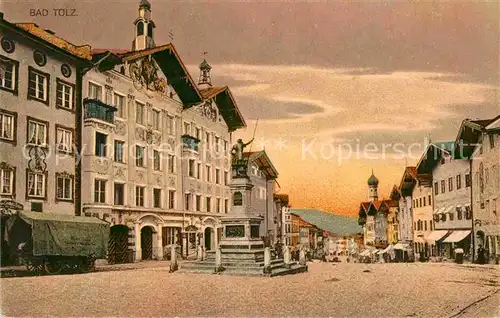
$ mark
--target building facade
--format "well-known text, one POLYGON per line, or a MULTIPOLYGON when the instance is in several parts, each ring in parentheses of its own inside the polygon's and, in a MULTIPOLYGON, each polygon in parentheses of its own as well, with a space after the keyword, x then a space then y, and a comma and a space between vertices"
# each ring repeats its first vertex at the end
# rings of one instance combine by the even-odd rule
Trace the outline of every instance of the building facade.
POLYGON ((480 244, 488 251, 490 259, 497 257, 500 252, 500 170, 500 115, 495 118, 483 120, 464 120, 459 131, 457 138, 457 143, 462 146, 465 154, 471 158, 471 164, 473 180, 471 189, 472 193, 473 229, 476 251, 480 244))
POLYGON ((290 210, 291 209, 287 206, 282 208, 282 239, 281 237, 282 243, 286 246, 291 246, 292 242, 292 216, 290 210))
POLYGON ((230 191, 228 186, 230 169, 231 132, 246 125, 228 88, 211 86, 210 66, 205 60, 201 63, 198 84, 190 76, 173 45, 154 46, 151 4, 142 0, 139 7, 139 15, 134 24, 133 50, 94 50, 93 57, 96 67, 85 75, 83 89, 85 93, 84 133, 83 182, 90 186, 82 198, 84 214, 101 218, 111 222, 110 262, 121 262, 163 258, 165 248, 174 244, 180 246, 182 257, 195 257, 200 246, 208 250, 215 249, 222 234, 219 217, 230 210, 230 191))
POLYGON ((249 176, 251 181, 254 186, 252 190, 252 208, 255 214, 260 215, 263 219, 263 220, 260 226, 260 236, 265 239, 266 242, 272 246, 276 241, 279 235, 277 231, 277 213, 274 201, 274 190, 278 173, 275 167, 274 167, 265 150, 261 150, 262 151, 248 152, 244 153, 244 155, 249 161, 249 176))
POLYGON ((17 210, 23 210, 71 215, 79 215, 78 192, 74 189, 80 187, 78 162, 80 154, 78 139, 80 133, 78 115, 81 110, 81 75, 84 69, 91 65, 91 52, 89 46, 75 46, 56 36, 52 31, 43 29, 32 23, 13 24, 5 20, 0 13, 0 161, 0 209, 2 216, 2 263, 10 259, 3 233, 6 218, 17 210))

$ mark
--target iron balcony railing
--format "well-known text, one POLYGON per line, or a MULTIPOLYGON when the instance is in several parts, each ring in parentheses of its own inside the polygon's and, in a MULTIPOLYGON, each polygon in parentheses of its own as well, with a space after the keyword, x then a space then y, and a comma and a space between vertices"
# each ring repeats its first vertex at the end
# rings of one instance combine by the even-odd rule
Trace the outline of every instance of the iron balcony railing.
POLYGON ((106 104, 101 101, 97 99, 90 99, 86 98, 83 102, 85 108, 84 119, 92 118, 101 120, 109 123, 114 124, 114 114, 117 109, 113 106, 106 104))

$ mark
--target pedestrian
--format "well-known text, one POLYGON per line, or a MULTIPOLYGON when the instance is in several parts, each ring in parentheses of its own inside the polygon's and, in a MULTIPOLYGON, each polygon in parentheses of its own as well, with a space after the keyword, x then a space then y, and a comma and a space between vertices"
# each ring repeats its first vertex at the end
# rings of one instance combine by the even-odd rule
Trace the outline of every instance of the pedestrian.
POLYGON ((481 246, 483 245, 479 245, 479 247, 477 251, 478 256, 477 261, 478 264, 485 264, 486 260, 485 259, 485 249, 481 246))

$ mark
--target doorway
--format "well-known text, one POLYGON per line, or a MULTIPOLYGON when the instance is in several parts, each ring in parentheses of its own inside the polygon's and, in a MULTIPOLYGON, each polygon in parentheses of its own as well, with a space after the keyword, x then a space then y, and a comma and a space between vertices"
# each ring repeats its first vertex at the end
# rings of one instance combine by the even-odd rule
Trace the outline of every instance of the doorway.
POLYGON ((150 226, 146 226, 141 229, 141 244, 142 256, 142 260, 151 260, 153 256, 153 230, 150 226))
POLYGON ((205 244, 205 248, 207 251, 212 250, 212 230, 213 232, 212 228, 207 227, 204 232, 205 244))
POLYGON ((128 226, 122 225, 115 225, 110 228, 110 235, 108 247, 108 264, 116 264, 127 263, 132 261, 128 255, 128 234, 129 230, 128 226))

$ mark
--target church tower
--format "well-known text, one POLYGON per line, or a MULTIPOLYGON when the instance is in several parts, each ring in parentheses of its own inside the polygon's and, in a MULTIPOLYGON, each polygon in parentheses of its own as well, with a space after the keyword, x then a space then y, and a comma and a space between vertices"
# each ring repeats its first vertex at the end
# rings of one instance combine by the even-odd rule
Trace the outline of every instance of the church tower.
POLYGON ((378 200, 378 185, 379 181, 378 180, 374 175, 372 169, 372 173, 369 179, 368 178, 369 196, 369 201, 373 202, 374 201, 378 200))
POLYGON ((204 57, 204 59, 199 66, 200 71, 198 83, 198 85, 201 89, 205 89, 210 87, 212 86, 211 81, 210 70, 211 72, 211 67, 204 57))
POLYGON ((155 47, 153 32, 155 25, 152 19, 151 10, 151 3, 147 0, 141 0, 139 6, 139 14, 138 18, 134 22, 134 32, 135 36, 132 45, 132 50, 137 51, 151 48, 155 47))

